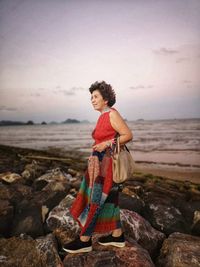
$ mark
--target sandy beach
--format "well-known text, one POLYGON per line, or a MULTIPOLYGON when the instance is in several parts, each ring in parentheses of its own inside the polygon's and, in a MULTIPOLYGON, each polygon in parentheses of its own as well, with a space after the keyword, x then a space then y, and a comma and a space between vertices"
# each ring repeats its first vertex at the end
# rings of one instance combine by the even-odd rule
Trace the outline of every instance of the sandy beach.
POLYGON ((136 172, 140 172, 144 174, 154 174, 152 175, 168 178, 173 180, 184 181, 189 181, 193 183, 200 184, 200 174, 199 170, 195 171, 194 169, 186 168, 184 170, 181 168, 172 167, 168 167, 164 168, 163 165, 161 168, 159 165, 155 164, 147 164, 137 163, 136 166, 136 172))

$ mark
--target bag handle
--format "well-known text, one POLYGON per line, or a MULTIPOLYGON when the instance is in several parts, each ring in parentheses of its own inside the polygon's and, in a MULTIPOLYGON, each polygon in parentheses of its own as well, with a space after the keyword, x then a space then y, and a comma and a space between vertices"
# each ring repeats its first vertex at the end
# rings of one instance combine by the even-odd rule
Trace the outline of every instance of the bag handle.
POLYGON ((119 141, 120 136, 118 136, 116 142, 116 153, 119 154, 121 149, 120 146, 120 139, 119 141))
MULTIPOLYGON (((118 154, 120 153, 121 148, 119 139, 120 137, 120 136, 117 132, 116 140, 116 144, 115 151, 114 152, 118 154)), ((130 152, 127 146, 126 145, 125 143, 123 146, 123 148, 124 146, 126 150, 130 153, 130 152)))

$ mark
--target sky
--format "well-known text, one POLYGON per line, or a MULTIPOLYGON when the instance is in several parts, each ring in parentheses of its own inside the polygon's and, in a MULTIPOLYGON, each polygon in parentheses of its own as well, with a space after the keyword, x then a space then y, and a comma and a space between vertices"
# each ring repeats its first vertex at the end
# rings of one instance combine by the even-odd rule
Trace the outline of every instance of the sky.
POLYGON ((115 107, 127 120, 148 119, 200 118, 200 15, 200 0, 52 0, 0 0, 0 120, 18 120, 23 121, 32 120, 39 123, 43 121, 63 121, 68 118, 83 120, 95 121, 100 114, 93 110, 90 100, 90 94, 88 89, 93 82, 103 80, 112 85, 116 93, 116 102, 115 107))

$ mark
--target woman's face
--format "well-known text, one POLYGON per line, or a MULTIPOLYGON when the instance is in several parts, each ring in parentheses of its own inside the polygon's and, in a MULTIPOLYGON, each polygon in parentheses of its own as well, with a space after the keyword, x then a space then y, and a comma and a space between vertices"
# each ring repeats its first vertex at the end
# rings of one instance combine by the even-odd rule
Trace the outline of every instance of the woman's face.
POLYGON ((91 97, 91 102, 95 110, 97 110, 101 112, 106 106, 107 108, 107 103, 108 101, 103 99, 103 98, 101 94, 98 90, 96 90, 92 92, 91 97))

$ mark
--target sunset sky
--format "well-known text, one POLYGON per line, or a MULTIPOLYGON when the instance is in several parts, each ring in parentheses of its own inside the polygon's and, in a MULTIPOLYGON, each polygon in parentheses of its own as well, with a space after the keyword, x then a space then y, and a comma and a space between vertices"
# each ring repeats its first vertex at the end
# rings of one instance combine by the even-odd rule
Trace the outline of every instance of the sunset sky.
POLYGON ((193 118, 200 117, 200 0, 56 0, 0 0, 0 120, 17 120, 26 121, 30 119, 36 122, 47 121, 62 121, 69 118, 94 121, 99 115, 91 106, 88 88, 94 82, 104 80, 112 85, 116 92, 117 102, 115 106, 127 120, 146 119, 193 118))

